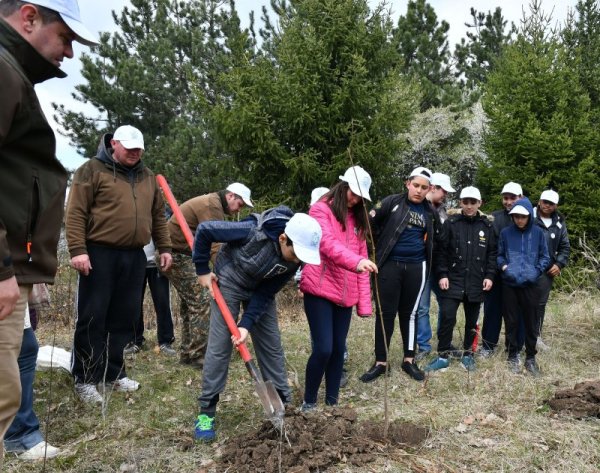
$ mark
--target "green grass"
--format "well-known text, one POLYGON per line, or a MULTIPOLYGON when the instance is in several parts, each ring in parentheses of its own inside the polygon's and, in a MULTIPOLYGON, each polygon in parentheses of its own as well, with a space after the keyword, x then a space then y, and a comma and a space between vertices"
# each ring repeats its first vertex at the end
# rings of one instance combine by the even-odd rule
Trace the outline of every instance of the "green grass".
MULTIPOLYGON (((600 298, 597 293, 580 292, 568 297, 554 298, 548 308, 544 338, 552 349, 537 356, 544 375, 538 379, 508 373, 503 352, 485 360, 477 359, 477 372, 468 375, 455 359, 447 372, 430 375, 424 384, 413 381, 400 371, 401 347, 397 326, 389 349, 392 369, 387 391, 390 419, 400 419, 429 427, 432 432, 423 447, 412 453, 398 451, 361 470, 345 466, 338 471, 415 471, 419 472, 452 471, 460 472, 499 471, 600 472, 600 419, 578 420, 550 411, 545 402, 558 389, 568 388, 585 379, 600 379, 600 298)), ((227 388, 219 405, 218 420, 218 442, 211 445, 194 444, 192 438, 201 378, 200 371, 187 367, 150 349, 139 354, 128 365, 128 375, 142 384, 140 391, 130 394, 112 393, 105 410, 85 405, 75 397, 70 376, 63 372, 42 372, 37 374, 35 409, 41 420, 49 442, 62 449, 63 455, 46 463, 46 472, 187 472, 210 471, 210 463, 218 454, 222 444, 233 441, 237 435, 258 427, 263 421, 262 410, 242 362, 236 354, 230 369, 227 388)), ((341 393, 340 404, 355 407, 361 420, 383 421, 384 379, 366 386, 357 379, 373 362, 373 320, 354 317, 348 339, 350 383, 341 393)), ((291 382, 295 389, 296 402, 300 402, 306 361, 310 351, 309 332, 300 304, 291 291, 282 296, 281 326, 291 382)), ((69 347, 72 333, 60 323, 43 320, 38 333, 40 345, 49 344, 56 335, 57 346, 69 347)), ((41 472, 42 463, 28 463, 6 456, 5 472, 41 472)), ((459 344, 462 328, 460 323, 455 332, 455 344, 459 344)), ((146 338, 152 342, 155 333, 149 332, 146 338)))

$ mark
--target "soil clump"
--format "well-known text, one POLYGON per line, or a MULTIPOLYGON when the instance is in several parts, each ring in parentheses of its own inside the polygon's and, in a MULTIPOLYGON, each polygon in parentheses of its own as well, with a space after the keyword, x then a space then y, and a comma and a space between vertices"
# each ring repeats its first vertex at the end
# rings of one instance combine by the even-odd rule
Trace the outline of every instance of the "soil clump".
POLYGON ((594 417, 600 417, 600 380, 594 381, 587 381, 576 384, 574 388, 560 391, 557 391, 552 399, 548 400, 548 404, 553 410, 569 414, 577 418, 594 417))
POLYGON ((222 456, 215 465, 217 472, 226 471, 268 473, 286 472, 298 473, 323 472, 335 465, 365 466, 373 463, 380 457, 397 448, 413 448, 419 446, 426 438, 428 434, 427 428, 397 421, 390 423, 387 439, 383 439, 383 422, 358 423, 355 409, 349 408, 329 408, 321 411, 306 413, 297 412, 293 409, 287 409, 283 432, 279 432, 270 422, 265 421, 259 429, 228 440, 222 451, 222 456))

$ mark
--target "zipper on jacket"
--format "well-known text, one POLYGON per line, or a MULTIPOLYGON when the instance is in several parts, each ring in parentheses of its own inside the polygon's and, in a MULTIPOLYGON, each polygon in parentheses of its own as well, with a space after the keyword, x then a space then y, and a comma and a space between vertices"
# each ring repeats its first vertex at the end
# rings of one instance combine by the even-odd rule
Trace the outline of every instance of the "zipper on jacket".
MULTIPOLYGON (((38 177, 35 173, 32 177, 32 187, 28 218, 27 221, 27 233, 25 245, 26 255, 27 256, 26 260, 28 263, 32 262, 32 247, 33 233, 35 229, 40 206, 39 199, 39 181, 38 177)), ((35 168, 33 171, 36 172, 35 168)))

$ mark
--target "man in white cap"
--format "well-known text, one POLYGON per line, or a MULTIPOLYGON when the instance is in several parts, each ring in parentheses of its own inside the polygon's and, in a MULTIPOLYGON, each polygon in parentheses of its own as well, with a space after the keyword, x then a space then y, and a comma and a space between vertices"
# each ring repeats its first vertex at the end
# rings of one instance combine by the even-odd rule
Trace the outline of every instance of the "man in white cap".
MULTIPOLYGON (((418 352, 416 356, 417 361, 421 359, 431 352, 431 342, 432 334, 430 320, 430 310, 431 292, 433 291, 439 304, 439 297, 440 291, 437 284, 431 284, 430 278, 428 278, 419 302, 419 306, 417 312, 417 338, 418 352)), ((440 223, 443 224, 448 217, 445 205, 448 193, 454 193, 455 189, 451 186, 450 177, 446 174, 434 172, 431 178, 431 189, 427 195, 426 198, 437 213, 440 223)), ((438 310, 438 328, 440 325, 440 313, 438 310)))
MULTIPOLYGON (((167 276, 179 294, 180 302, 181 335, 180 352, 180 363, 200 368, 203 364, 208 334, 210 314, 210 298, 207 290, 197 284, 197 277, 194 265, 192 261, 192 251, 187 242, 175 215, 168 220, 168 228, 173 247, 173 264, 167 276)), ((206 221, 224 220, 226 216, 232 216, 238 214, 240 210, 246 206, 253 208, 250 189, 243 184, 236 182, 229 185, 226 189, 192 198, 184 202, 180 207, 182 213, 190 230, 194 235, 199 224, 206 221)), ((213 258, 219 248, 217 243, 212 250, 213 258)))
MULTIPOLYGON (((76 0, 34 1, 0 0, 0 160, 3 169, 0 178, 0 285, 0 469, 2 468, 3 437, 19 408, 21 389, 18 361, 23 333, 25 306, 33 283, 53 283, 57 265, 57 247, 63 214, 67 172, 55 156, 56 144, 54 133, 47 121, 35 93, 34 85, 54 77, 63 78, 67 75, 59 68, 63 58, 73 58, 72 40, 89 45, 97 42, 81 22, 76 0)), ((31 385, 23 389, 33 390, 31 385)))
MULTIPOLYGON (((492 355, 498 343, 502 326, 502 305, 503 301, 502 290, 503 284, 499 273, 495 279, 492 289, 487 293, 484 302, 484 315, 481 333, 482 345, 479 354, 484 357, 488 357, 492 355)), ((499 239, 500 231, 513 223, 509 213, 516 201, 524 195, 520 184, 513 182, 509 182, 503 186, 501 193, 503 209, 492 212, 491 217, 496 233, 496 237, 499 239)), ((521 347, 524 345, 524 328, 523 321, 520 319, 517 339, 521 347)))
POLYGON ((537 348, 542 350, 550 348, 544 342, 541 337, 542 328, 545 316, 545 311, 551 289, 555 278, 559 276, 563 268, 568 264, 570 252, 570 244, 568 236, 567 227, 563 215, 558 212, 559 195, 556 191, 549 189, 542 192, 537 206, 534 210, 534 223, 540 227, 544 232, 549 252, 550 260, 549 266, 541 276, 538 282, 538 286, 540 293, 540 299, 538 307, 537 317, 539 322, 539 335, 537 343, 537 348))
POLYGON ((315 218, 303 213, 295 213, 286 206, 279 206, 238 222, 220 221, 207 221, 199 224, 195 236, 193 258, 198 276, 198 283, 213 295, 212 281, 217 279, 222 295, 235 320, 241 314, 238 323, 240 338, 236 339, 230 334, 217 304, 212 301, 208 342, 202 376, 202 390, 199 400, 200 412, 195 421, 195 440, 209 442, 215 439, 215 417, 220 394, 224 390, 233 346, 245 341, 247 336, 251 335, 257 361, 265 380, 271 381, 285 405, 290 403, 292 394, 288 381, 285 360, 277 318, 275 295, 292 278, 302 262, 312 264, 320 264, 319 252, 322 233, 321 228, 315 218), (225 243, 219 251, 212 272, 209 266, 212 243, 225 243))
POLYGON ((142 298, 146 264, 147 260, 143 248, 152 238, 159 253, 159 269, 166 272, 171 264, 171 242, 167 228, 164 202, 154 174, 141 160, 144 150, 144 140, 141 131, 130 125, 118 127, 114 134, 107 133, 102 136, 96 156, 76 170, 68 200, 66 214, 66 237, 71 258, 71 266, 79 272, 76 327, 74 336, 72 372, 77 393, 84 402, 101 403, 102 397, 95 386, 100 383, 111 384, 116 391, 136 391, 140 384, 126 376, 123 353, 126 344, 133 338, 142 298))

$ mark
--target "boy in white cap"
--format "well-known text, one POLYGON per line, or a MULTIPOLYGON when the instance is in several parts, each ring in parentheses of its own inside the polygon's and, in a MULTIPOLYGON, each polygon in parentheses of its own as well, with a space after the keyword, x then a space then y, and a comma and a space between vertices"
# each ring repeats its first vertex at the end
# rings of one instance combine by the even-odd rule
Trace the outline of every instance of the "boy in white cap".
POLYGON ((539 327, 537 316, 539 298, 538 279, 548 266, 550 260, 543 230, 533 223, 533 208, 528 198, 524 197, 516 201, 510 212, 513 223, 501 231, 498 243, 497 265, 503 281, 503 301, 502 310, 508 342, 508 359, 509 369, 515 373, 520 373, 520 361, 518 355, 520 348, 517 338, 519 319, 523 319, 525 327, 525 348, 526 352, 525 369, 533 375, 537 377, 540 373, 535 357, 537 352, 536 345, 539 327))
POLYGON ((539 322, 539 332, 537 348, 542 350, 550 348, 544 342, 541 337, 542 328, 545 316, 545 310, 554 279, 559 276, 563 268, 568 264, 570 252, 570 244, 568 236, 567 227, 563 215, 558 212, 559 195, 556 191, 549 189, 542 192, 537 206, 534 210, 535 222, 544 232, 549 251, 550 261, 549 265, 540 277, 538 282, 540 293, 540 298, 537 315, 539 322))
MULTIPOLYGON (((68 174, 56 156, 56 139, 40 105, 34 86, 49 79, 67 77, 60 67, 63 60, 74 56, 72 41, 78 41, 87 45, 96 44, 96 40, 81 22, 77 0, 32 1, 2 0, 0 4, 0 140, 0 161, 2 165, 0 176, 0 201, 2 205, 0 220, 0 359, 0 469, 3 461, 3 437, 19 408, 21 391, 18 361, 23 337, 23 315, 32 283, 53 283, 57 267, 57 246, 61 229, 68 174)), ((33 392, 32 384, 23 388, 33 392)))
MULTIPOLYGON (((315 219, 303 213, 296 214, 284 205, 253 215, 239 222, 215 221, 203 222, 198 226, 195 237, 193 256, 199 284, 212 294, 212 280, 218 280, 220 291, 235 320, 244 309, 238 324, 241 338, 233 340, 236 344, 245 341, 249 333, 252 338, 258 364, 265 379, 272 382, 284 403, 291 403, 291 391, 288 383, 283 349, 277 321, 275 295, 294 275, 301 262, 316 264, 320 262, 319 249, 321 238, 321 228, 315 219), (218 252, 214 266, 214 273, 210 270, 209 265, 212 244, 217 242, 225 243, 218 252)), ((215 437, 215 416, 220 394, 225 387, 232 348, 232 337, 215 302, 211 300, 210 328, 202 377, 202 391, 199 398, 200 412, 195 421, 195 439, 201 441, 212 441, 215 437)))
MULTIPOLYGON (((192 252, 182 231, 176 216, 174 214, 168 221, 168 228, 173 248, 173 264, 167 276, 179 294, 180 302, 181 339, 180 348, 180 363, 200 368, 203 364, 208 334, 210 314, 210 299, 208 291, 197 284, 197 277, 194 265, 192 261, 192 252)), ((250 189, 242 183, 234 182, 225 189, 192 198, 181 204, 180 209, 193 235, 200 223, 207 221, 225 220, 226 216, 235 216, 245 207, 253 207, 250 189)), ((219 247, 216 243, 211 252, 212 257, 216 256, 219 247)))
MULTIPOLYGON (((419 306, 417 312, 417 340, 418 352, 416 356, 417 360, 421 359, 431 352, 431 340, 432 336, 430 320, 430 310, 431 292, 433 291, 439 303, 440 290, 436 282, 432 284, 429 277, 428 278, 419 302, 419 306)), ((431 178, 431 189, 426 198, 436 212, 441 225, 448 219, 445 202, 449 193, 454 193, 455 189, 451 185, 450 177, 446 174, 434 172, 431 178)), ((438 329, 440 324, 440 313, 438 310, 438 329)))
MULTIPOLYGON (((488 357, 492 355, 498 343, 502 326, 502 305, 503 301, 502 290, 503 285, 501 277, 497 274, 492 288, 486 295, 484 302, 484 315, 481 333, 482 345, 480 351, 480 355, 484 357, 488 357)), ((503 186, 501 193, 503 209, 492 212, 491 216, 497 239, 503 229, 512 224, 512 220, 509 213, 516 201, 523 196, 523 191, 520 184, 513 182, 509 182, 503 186)), ((520 320, 517 339, 520 347, 522 347, 524 342, 524 331, 523 320, 520 320)))
POLYGON ((425 371, 445 370, 449 365, 449 356, 454 349, 451 345, 458 307, 462 302, 465 315, 464 343, 461 364, 469 372, 476 368, 472 349, 480 307, 485 293, 491 289, 496 271, 496 241, 494 229, 489 219, 478 210, 481 205, 481 195, 476 187, 464 187, 460 194, 460 204, 461 210, 459 214, 452 213, 442 226, 438 243, 435 248, 434 257, 434 267, 435 279, 441 291, 439 300, 441 315, 440 325, 438 329, 438 358, 434 360, 426 367, 425 371))

